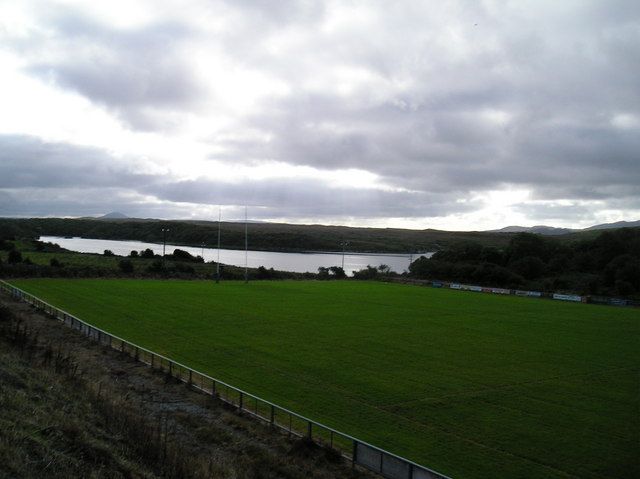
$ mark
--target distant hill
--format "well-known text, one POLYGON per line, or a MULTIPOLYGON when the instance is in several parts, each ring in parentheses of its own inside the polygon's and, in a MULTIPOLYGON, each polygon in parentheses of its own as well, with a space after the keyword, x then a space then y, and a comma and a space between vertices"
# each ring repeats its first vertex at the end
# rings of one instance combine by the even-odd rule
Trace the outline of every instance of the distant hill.
POLYGON ((529 227, 517 226, 510 226, 506 227, 496 230, 492 230, 489 232, 504 233, 512 233, 527 232, 545 235, 561 235, 576 232, 580 230, 565 228, 559 228, 541 225, 536 226, 529 227))
MULTIPOLYGON (((540 226, 530 228, 504 229, 497 232, 418 230, 387 228, 360 228, 341 226, 303 225, 255 222, 248 225, 250 249, 267 251, 328 252, 340 251, 342 242, 348 242, 347 250, 351 252, 370 253, 421 253, 446 249, 454 244, 470 242, 498 248, 506 248, 512 237, 521 231, 531 231, 566 241, 582 240, 599 234, 601 230, 566 230, 561 233, 556 231, 563 229, 540 226)), ((21 238, 45 236, 75 236, 87 238, 121 240, 135 240, 153 243, 163 243, 163 229, 170 228, 165 240, 172 244, 192 246, 213 246, 217 244, 218 222, 197 220, 175 221, 128 218, 121 214, 111 213, 100 218, 71 219, 67 218, 26 218, 20 219, 0 218, 0 238, 21 238)), ((245 226, 243 222, 221 222, 222 247, 232 249, 243 249, 245 244, 245 226)), ((622 226, 633 226, 639 222, 626 222, 622 226)), ((610 225, 597 225, 603 228, 616 228, 610 225)))
POLYGON ((527 232, 544 235, 551 236, 563 235, 573 233, 577 233, 583 231, 587 231, 611 229, 635 227, 640 227, 640 220, 628 222, 622 221, 613 223, 601 224, 582 229, 560 228, 542 225, 538 225, 529 227, 519 226, 510 226, 495 230, 487 231, 494 233, 510 233, 527 232))
POLYGON ((122 213, 118 212, 111 212, 97 218, 95 219, 127 219, 130 218, 126 215, 122 213))
MULTIPOLYGON (((347 250, 351 252, 370 253, 396 253, 403 254, 435 251, 459 242, 475 242, 485 246, 506 247, 512 235, 501 233, 473 232, 454 232, 431 230, 416 230, 385 228, 358 228, 341 226, 299 225, 254 222, 248 225, 250 249, 273 251, 335 252, 342 250, 341 243, 348 242, 347 250)), ((172 244, 195 246, 215 246, 218 236, 218 223, 209 221, 165 221, 150 219, 120 218, 103 218, 97 219, 40 218, 18 219, 0 218, 0 237, 74 236, 87 238, 121 240, 135 240, 153 243, 163 243, 163 229, 170 229, 165 239, 172 244)), ((243 249, 245 244, 245 222, 225 222, 221 224, 221 243, 224 248, 243 249)))
POLYGON ((612 229, 621 228, 636 227, 640 227, 640 220, 634 221, 629 222, 625 221, 621 221, 613 223, 602 224, 589 227, 584 230, 591 230, 612 229))

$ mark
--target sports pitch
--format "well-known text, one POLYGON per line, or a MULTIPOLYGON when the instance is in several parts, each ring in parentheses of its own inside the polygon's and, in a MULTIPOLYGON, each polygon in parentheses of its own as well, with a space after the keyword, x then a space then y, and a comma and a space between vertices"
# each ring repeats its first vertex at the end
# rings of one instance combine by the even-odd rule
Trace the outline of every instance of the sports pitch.
POLYGON ((345 281, 327 282, 307 281, 262 282, 258 283, 132 280, 45 280, 11 280, 15 285, 99 327, 306 416, 456 478, 496 477, 601 478, 640 477, 640 310, 626 309, 380 283, 345 281))

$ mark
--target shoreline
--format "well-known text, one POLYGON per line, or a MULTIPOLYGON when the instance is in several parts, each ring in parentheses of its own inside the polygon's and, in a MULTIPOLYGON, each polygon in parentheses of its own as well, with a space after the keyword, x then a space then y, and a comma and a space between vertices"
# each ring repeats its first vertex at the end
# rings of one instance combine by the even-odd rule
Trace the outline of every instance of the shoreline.
MULTIPOLYGON (((64 236, 45 235, 37 237, 39 241, 54 242, 49 239, 53 238, 67 240, 73 240, 78 239, 123 242, 132 242, 150 245, 155 245, 161 248, 163 247, 163 243, 148 242, 135 239, 120 239, 72 236, 64 236), (49 238, 44 240, 41 238, 49 238)), ((435 251, 427 251, 399 253, 395 252, 382 252, 378 251, 374 252, 366 251, 345 251, 344 255, 355 256, 373 256, 406 257, 415 256, 417 257, 435 253, 435 251)), ((343 252, 339 251, 306 250, 284 249, 280 250, 253 248, 248 250, 249 251, 272 253, 291 254, 310 254, 343 255, 343 252)), ((187 247, 201 249, 202 245, 189 244, 185 243, 166 243, 165 247, 187 247)), ((246 251, 242 248, 223 247, 219 251, 246 251)), ((218 247, 205 245, 204 249, 217 251, 218 247)))

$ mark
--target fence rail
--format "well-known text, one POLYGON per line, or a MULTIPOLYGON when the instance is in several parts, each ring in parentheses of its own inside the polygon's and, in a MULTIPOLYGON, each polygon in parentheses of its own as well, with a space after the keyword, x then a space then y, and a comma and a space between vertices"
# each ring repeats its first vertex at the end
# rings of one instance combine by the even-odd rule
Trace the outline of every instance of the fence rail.
POLYGON ((532 291, 483 286, 436 280, 423 280, 407 278, 389 278, 384 281, 395 283, 419 285, 420 286, 430 286, 436 288, 442 288, 473 292, 521 296, 575 302, 626 307, 640 307, 640 300, 610 297, 594 295, 580 295, 548 292, 532 291))
POLYGON ((60 321, 98 343, 123 352, 154 369, 159 370, 201 391, 237 408, 238 410, 284 431, 291 436, 306 437, 321 445, 330 447, 340 452, 342 456, 356 464, 390 479, 450 479, 449 477, 423 466, 296 413, 227 383, 195 370, 174 360, 157 353, 98 328, 0 279, 0 290, 14 298, 27 303, 60 321))

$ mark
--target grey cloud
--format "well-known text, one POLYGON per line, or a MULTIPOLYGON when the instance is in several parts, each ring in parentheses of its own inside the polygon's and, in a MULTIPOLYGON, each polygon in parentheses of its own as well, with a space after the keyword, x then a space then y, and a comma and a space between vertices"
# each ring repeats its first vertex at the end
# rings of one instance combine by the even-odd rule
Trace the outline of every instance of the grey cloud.
POLYGON ((57 215, 86 216, 103 214, 115 210, 137 217, 163 217, 167 218, 206 217, 200 206, 220 205, 233 207, 249 205, 253 219, 291 218, 313 218, 331 221, 350 218, 410 218, 443 215, 470 211, 472 206, 456 203, 455 198, 435 195, 390 193, 370 190, 335 189, 321 183, 298 181, 255 182, 240 185, 206 181, 196 181, 141 185, 138 189, 101 186, 92 188, 92 194, 88 195, 86 189, 81 187, 26 187, 0 190, 0 216, 46 216, 57 215))
POLYGON ((506 184, 532 188, 538 197, 552 190, 578 195, 586 190, 613 199, 617 189, 640 183, 639 131, 623 132, 608 123, 619 111, 640 114, 640 95, 635 85, 640 84, 640 40, 640 14, 633 2, 618 2, 605 6, 598 2, 585 2, 571 12, 550 6, 540 15, 527 16, 529 8, 510 10, 506 4, 494 15, 479 6, 461 14, 458 24, 470 20, 461 33, 468 40, 476 39, 474 55, 457 62, 439 52, 443 40, 429 36, 429 18, 425 28, 400 28, 426 19, 423 14, 404 17, 396 12, 403 7, 389 8, 389 28, 365 40, 347 36, 340 52, 349 52, 358 64, 384 76, 406 76, 412 79, 412 88, 398 95, 392 102, 360 104, 337 94, 296 94, 266 108, 252 119, 251 126, 270 134, 271 141, 227 145, 229 157, 266 158, 329 169, 354 167, 376 172, 393 185, 428 191, 465 191, 498 188, 506 184), (486 109, 501 110, 512 116, 504 125, 492 123, 481 114, 486 109), (404 52, 397 44, 405 42, 404 52), (322 124, 334 126, 323 130, 322 124))
POLYGON ((162 116, 163 111, 188 110, 196 107, 205 92, 205 87, 193 73, 186 44, 196 34, 187 25, 169 21, 134 30, 112 28, 71 10, 53 9, 47 21, 53 31, 22 48, 26 54, 37 55, 41 51, 54 53, 45 55, 46 60, 33 60, 26 69, 32 75, 57 84, 63 88, 73 90, 98 103, 105 105, 136 129, 145 130, 155 130, 167 127, 167 123, 159 122, 155 117, 162 116), (74 53, 57 56, 60 51, 74 53))
POLYGON ((594 188, 640 184, 640 137, 633 131, 620 131, 608 124, 589 126, 555 125, 553 121, 515 118, 511 123, 491 125, 485 117, 471 113, 427 110, 405 112, 389 107, 368 110, 360 117, 338 104, 319 100, 319 113, 314 118, 314 102, 306 101, 305 113, 294 112, 254 120, 252 126, 270 132, 273 139, 268 142, 250 141, 225 143, 226 152, 218 158, 267 158, 295 164, 305 164, 324 169, 347 168, 360 168, 380 174, 386 181, 397 186, 425 191, 460 191, 490 189, 506 184, 524 186, 543 191, 551 184, 578 185, 594 188), (325 123, 338 128, 322 128, 325 123), (334 111, 328 111, 328 105, 334 105, 334 111))
POLYGON ((233 183, 203 179, 180 181, 165 175, 154 175, 135 170, 130 158, 127 164, 102 150, 59 143, 48 143, 32 137, 0 135, 0 214, 12 216, 47 215, 94 215, 118 209, 132 215, 148 216, 154 214, 160 216, 197 211, 196 205, 250 205, 263 218, 301 217, 336 218, 363 217, 371 218, 439 216, 470 211, 471 205, 457 202, 457 196, 451 194, 358 189, 333 186, 325 181, 303 178, 256 179, 233 183))
POLYGON ((245 15, 254 15, 254 21, 268 22, 279 28, 293 23, 297 24, 311 22, 315 23, 323 17, 325 10, 325 6, 320 2, 293 0, 284 0, 276 2, 268 0, 237 0, 229 4, 238 9, 245 15))
POLYGON ((14 189, 19 188, 74 188, 80 185, 85 188, 104 187, 133 187, 153 180, 152 176, 139 171, 132 171, 133 165, 125 166, 122 160, 117 160, 104 151, 94 148, 75 146, 70 144, 46 142, 34 137, 17 135, 0 135, 0 188, 14 189))
POLYGON ((121 211, 132 217, 145 218, 185 218, 191 216, 192 210, 190 206, 159 202, 148 202, 133 198, 130 190, 110 187, 95 189, 89 195, 85 188, 24 188, 4 191, 0 189, 0 215, 8 217, 87 216, 98 216, 114 211, 121 211))
POLYGON ((597 224, 597 217, 594 213, 593 208, 583 204, 555 204, 524 204, 515 206, 513 209, 523 214, 532 221, 569 221, 587 223, 592 222, 597 224))
POLYGON ((621 204, 635 198, 640 202, 640 187, 634 184, 622 185, 616 185, 594 186, 577 183, 570 185, 559 183, 552 183, 542 186, 538 186, 532 198, 533 201, 542 200, 558 200, 567 198, 588 201, 605 201, 613 208, 613 204, 621 204))
POLYGON ((334 187, 325 182, 306 179, 278 179, 246 181, 241 184, 225 183, 201 179, 188 181, 157 183, 141 190, 146 194, 150 194, 164 201, 201 204, 246 205, 264 208, 271 217, 308 217, 312 216, 327 217, 414 217, 437 216, 468 211, 472 209, 471 205, 456 202, 456 196, 443 194, 432 194, 334 187))

